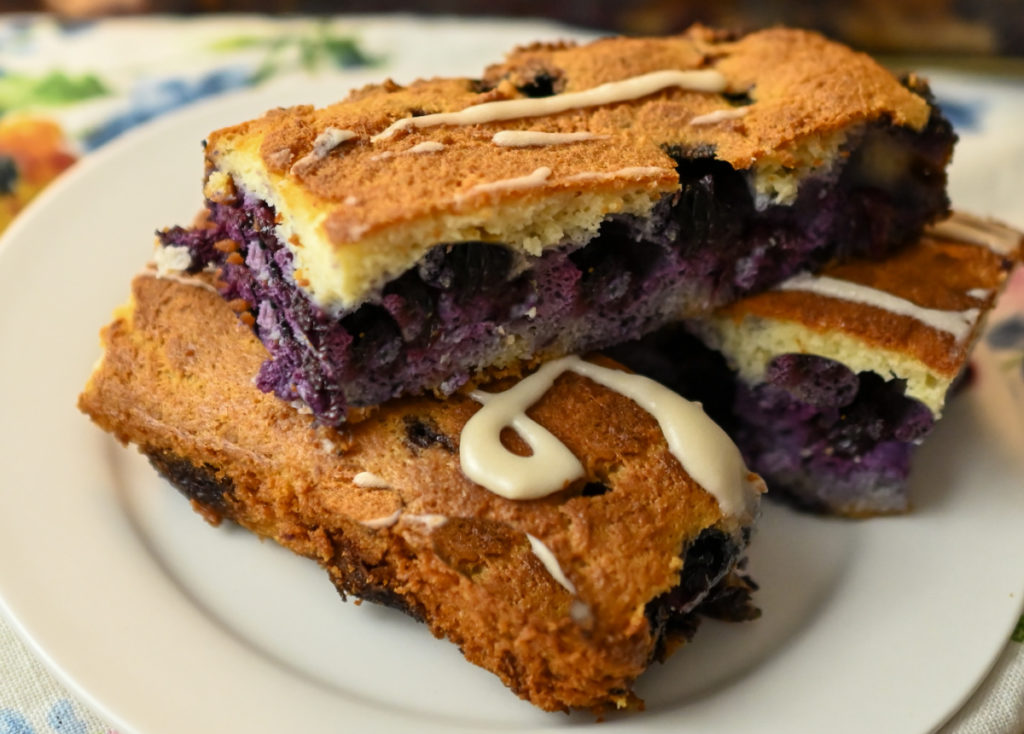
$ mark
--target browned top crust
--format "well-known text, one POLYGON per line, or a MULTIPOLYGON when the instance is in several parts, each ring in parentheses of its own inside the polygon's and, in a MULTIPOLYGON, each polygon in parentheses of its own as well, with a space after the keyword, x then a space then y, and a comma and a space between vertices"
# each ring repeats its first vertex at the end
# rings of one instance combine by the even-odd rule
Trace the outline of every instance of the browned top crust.
MULTIPOLYGON (((882 261, 860 260, 826 268, 821 275, 867 286, 897 296, 923 308, 951 312, 978 311, 978 325, 983 314, 992 308, 1013 263, 1020 258, 1017 252, 1009 259, 983 247, 936 235, 925 235, 914 245, 882 261)), ((825 333, 845 333, 855 336, 869 348, 899 351, 950 378, 955 377, 963 365, 973 341, 968 339, 957 342, 951 333, 934 328, 912 317, 867 304, 848 301, 798 290, 786 291, 775 290, 753 296, 723 309, 720 314, 736 319, 752 315, 774 320, 798 322, 809 329, 825 333)))
POLYGON ((512 502, 469 482, 458 466, 460 428, 480 406, 468 397, 408 399, 383 406, 372 418, 342 433, 314 425, 312 418, 254 387, 251 378, 266 356, 263 346, 213 291, 144 274, 133 282, 133 301, 104 332, 105 355, 81 397, 80 406, 102 427, 154 457, 176 457, 212 473, 232 491, 223 498, 247 526, 319 561, 335 573, 357 568, 366 589, 387 589, 405 599, 435 632, 459 644, 469 659, 498 673, 514 690, 543 708, 588 707, 626 696, 631 681, 649 664, 654 645, 644 605, 679 582, 683 545, 711 526, 729 528, 714 498, 694 482, 671 455, 656 421, 629 399, 578 376, 566 373, 530 411, 530 416, 553 432, 584 464, 586 477, 562 492, 537 500, 512 502), (576 588, 576 598, 554 580, 530 550, 526 532, 542 540, 576 588), (364 471, 377 476, 386 488, 361 487, 354 477, 364 471), (609 490, 597 497, 581 494, 586 482, 602 482, 609 490), (575 622, 570 610, 577 600, 588 606, 589 618, 575 622), (447 522, 432 530, 423 517, 441 515, 447 522))
POLYGON ((799 162, 783 157, 802 137, 826 135, 864 121, 887 116, 897 125, 921 129, 930 113, 926 102, 902 86, 893 75, 868 56, 809 31, 784 28, 766 29, 737 38, 699 25, 678 36, 662 38, 606 38, 584 46, 528 47, 511 52, 504 63, 490 67, 483 78, 492 85, 508 78, 514 86, 528 83, 541 72, 555 78, 559 92, 572 92, 662 69, 716 69, 725 76, 729 93, 749 95, 753 103, 741 122, 702 130, 687 129, 686 121, 697 115, 727 107, 719 95, 667 93, 614 109, 613 115, 598 117, 597 125, 611 121, 628 127, 633 135, 648 136, 657 144, 680 144, 686 147, 713 146, 717 157, 742 170, 765 157, 776 158, 790 166, 799 162))
POLYGON ((925 403, 936 415, 940 414, 948 387, 962 369, 989 312, 1004 287, 1011 269, 1021 261, 1024 234, 999 223, 956 212, 951 218, 932 227, 917 243, 882 261, 862 260, 826 267, 818 277, 863 286, 880 293, 882 299, 893 295, 912 307, 887 308, 881 301, 864 301, 800 289, 777 289, 752 296, 717 311, 712 317, 692 322, 692 327, 722 352, 746 381, 759 381, 769 360, 783 353, 817 354, 846 364, 855 371, 874 371, 886 378, 907 380, 907 394, 925 403), (957 317, 964 328, 960 337, 911 315, 916 307, 957 317))
POLYGON ((210 134, 207 152, 211 166, 221 166, 225 153, 241 149, 327 211, 326 233, 336 245, 352 242, 398 223, 462 210, 474 203, 458 200, 478 184, 525 176, 542 167, 551 169, 551 177, 528 191, 510 190, 483 197, 488 205, 579 189, 626 190, 640 185, 652 194, 675 188, 674 163, 662 148, 667 145, 693 149, 713 146, 717 156, 741 170, 756 165, 794 167, 821 164, 832 151, 818 147, 833 136, 867 121, 883 120, 920 130, 929 116, 929 105, 868 57, 810 32, 776 28, 730 40, 700 26, 669 38, 609 38, 579 47, 571 44, 537 45, 512 52, 504 63, 488 68, 482 81, 468 79, 432 79, 402 87, 390 81, 354 92, 344 101, 319 110, 307 106, 273 110, 261 118, 210 134), (632 101, 509 121, 459 126, 447 125, 402 131, 387 140, 370 141, 399 118, 459 110, 485 102, 524 97, 517 87, 540 83, 559 93, 574 92, 664 69, 715 69, 724 75, 729 93, 750 95, 745 116, 712 124, 688 125, 690 119, 713 111, 735 109, 723 95, 670 88, 632 101), (603 138, 584 143, 525 148, 501 148, 490 140, 499 130, 587 131, 603 138), (328 156, 308 160, 316 137, 329 127, 356 133, 328 156), (649 173, 573 182, 573 175, 647 168, 649 173), (444 145, 443 153, 408 153, 415 145, 427 142, 444 145))
MULTIPOLYGON (((825 135, 863 121, 889 116, 895 124, 920 129, 926 123, 930 107, 869 57, 807 31, 780 28, 753 33, 734 41, 715 41, 708 30, 699 27, 679 36, 663 38, 608 38, 585 45, 542 46, 518 50, 484 73, 485 93, 472 79, 437 79, 417 81, 405 88, 390 82, 353 92, 345 101, 320 110, 304 107, 272 111, 260 120, 242 124, 249 134, 263 134, 262 152, 271 170, 284 171, 276 154, 287 148, 296 158, 310 151, 315 134, 329 126, 352 130, 368 138, 399 119, 409 116, 457 111, 479 103, 525 96, 515 88, 543 75, 552 76, 557 93, 578 91, 664 69, 717 69, 727 78, 729 92, 749 94, 753 102, 742 121, 727 125, 687 128, 686 122, 697 115, 731 107, 718 95, 672 89, 638 100, 604 108, 476 126, 443 128, 437 136, 421 130, 407 135, 422 143, 421 135, 450 146, 446 158, 458 158, 450 148, 459 143, 494 154, 493 146, 479 144, 500 129, 585 131, 617 137, 594 156, 586 156, 575 172, 660 164, 675 167, 670 158, 636 159, 636 152, 663 145, 714 146, 717 157, 742 170, 764 157, 777 157, 806 135, 825 135)), ((313 193, 329 200, 340 200, 353 193, 360 150, 348 150, 346 156, 299 176, 313 193)), ((496 180, 565 159, 537 157, 542 151, 530 151, 534 156, 520 167, 494 170, 496 180)), ((443 188, 448 176, 433 166, 432 188, 443 188)), ((461 168, 457 161, 445 161, 453 169, 461 168)), ((211 135, 212 146, 223 131, 211 135)), ((563 158, 578 159, 579 150, 563 158)), ((795 166, 796 159, 779 159, 795 166)))

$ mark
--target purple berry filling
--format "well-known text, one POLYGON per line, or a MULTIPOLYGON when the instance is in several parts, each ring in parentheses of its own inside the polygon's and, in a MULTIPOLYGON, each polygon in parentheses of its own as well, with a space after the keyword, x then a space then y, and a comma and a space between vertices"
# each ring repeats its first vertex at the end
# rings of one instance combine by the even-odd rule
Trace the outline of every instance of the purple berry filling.
POLYGON ((728 584, 728 575, 737 573, 742 577, 740 570, 745 564, 745 555, 751 534, 751 527, 742 527, 738 533, 728 534, 717 528, 705 528, 683 551, 683 570, 678 585, 646 604, 645 612, 652 634, 658 640, 653 659, 663 659, 669 650, 664 645, 680 638, 691 639, 699 621, 695 614, 727 621, 745 621, 757 618, 761 612, 751 604, 750 593, 758 587, 754 582, 744 577, 740 584, 728 584))
POLYGON ((922 403, 906 396, 903 380, 885 380, 873 372, 856 375, 842 364, 818 356, 789 354, 776 357, 769 366, 764 383, 751 387, 739 381, 734 403, 737 425, 735 437, 751 467, 765 478, 770 488, 784 490, 791 500, 811 510, 855 515, 905 511, 908 507, 906 486, 913 449, 930 431, 934 422, 931 412, 922 403))
POLYGON ((816 355, 788 354, 777 356, 768 365, 764 381, 752 386, 741 381, 726 367, 724 359, 678 327, 669 327, 636 342, 615 347, 610 354, 637 371, 660 380, 688 398, 702 402, 708 414, 727 430, 740 448, 750 468, 765 477, 772 498, 781 496, 810 511, 848 515, 882 514, 907 510, 907 481, 913 449, 931 430, 935 421, 927 406, 905 395, 905 382, 898 380, 886 381, 874 372, 854 373, 841 363, 816 355))
POLYGON ((508 344, 516 339, 520 353, 554 355, 600 349, 647 333, 684 314, 700 314, 837 256, 883 253, 913 238, 924 225, 947 210, 944 167, 955 137, 937 112, 923 134, 879 124, 867 128, 851 148, 846 165, 826 176, 804 180, 795 203, 757 208, 746 174, 714 159, 710 152, 669 151, 677 161, 682 190, 659 201, 648 217, 612 215, 603 223, 597 236, 581 247, 555 247, 517 267, 512 252, 501 244, 476 243, 438 244, 420 263, 387 285, 377 299, 334 317, 310 302, 292 280, 292 257, 274 232, 275 213, 266 203, 247 196, 234 204, 209 203, 211 226, 189 230, 174 227, 160 234, 165 244, 189 247, 195 271, 211 264, 222 266, 225 298, 246 300, 255 316, 255 329, 271 355, 258 374, 257 385, 287 400, 302 399, 322 422, 336 426, 344 421, 349 406, 372 406, 397 396, 429 391, 450 395, 480 370, 508 359, 508 344), (907 160, 901 175, 876 179, 864 151, 875 146, 898 149, 907 160), (213 244, 228 237, 238 243, 245 264, 232 264, 213 244))

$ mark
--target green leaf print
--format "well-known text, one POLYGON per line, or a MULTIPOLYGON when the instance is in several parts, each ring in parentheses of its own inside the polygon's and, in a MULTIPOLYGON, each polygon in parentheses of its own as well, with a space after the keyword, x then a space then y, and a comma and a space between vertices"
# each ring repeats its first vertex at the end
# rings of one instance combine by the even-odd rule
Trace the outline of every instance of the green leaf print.
POLYGON ((98 77, 92 74, 85 74, 78 76, 70 76, 60 71, 54 71, 40 77, 34 77, 18 74, 0 76, 0 114, 29 107, 48 106, 57 106, 109 94, 109 90, 98 77))
POLYGON ((1011 640, 1015 642, 1024 644, 1024 616, 1022 616, 1019 621, 1014 631, 1011 636, 1011 640))
POLYGON ((222 38, 211 44, 209 48, 215 52, 228 53, 239 51, 263 50, 264 54, 254 75, 254 82, 262 81, 287 68, 286 55, 291 55, 293 65, 297 56, 297 64, 306 71, 313 71, 328 65, 340 68, 348 68, 378 65, 381 60, 365 53, 355 38, 333 33, 326 23, 321 23, 304 32, 270 36, 237 36, 222 38))
POLYGON ((326 54, 336 66, 343 68, 359 66, 371 66, 379 64, 381 60, 366 55, 360 48, 357 42, 351 38, 325 36, 321 42, 326 54))
POLYGON ((214 41, 209 47, 211 51, 218 52, 230 52, 255 48, 264 48, 278 40, 273 38, 254 36, 233 36, 214 41))

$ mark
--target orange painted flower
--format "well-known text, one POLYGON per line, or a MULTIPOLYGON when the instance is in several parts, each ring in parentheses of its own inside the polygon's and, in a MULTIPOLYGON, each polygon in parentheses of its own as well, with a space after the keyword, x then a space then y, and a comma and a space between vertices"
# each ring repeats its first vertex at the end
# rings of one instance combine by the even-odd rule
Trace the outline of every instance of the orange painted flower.
POLYGON ((75 157, 69 152, 63 133, 57 124, 48 119, 17 116, 0 119, 0 233, 6 228, 17 213, 48 184, 75 161, 75 157))

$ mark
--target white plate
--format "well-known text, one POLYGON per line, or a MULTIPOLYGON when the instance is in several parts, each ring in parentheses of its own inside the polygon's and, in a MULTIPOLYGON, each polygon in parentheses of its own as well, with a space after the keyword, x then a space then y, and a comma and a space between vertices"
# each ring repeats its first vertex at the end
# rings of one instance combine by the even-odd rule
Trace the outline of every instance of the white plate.
MULTIPOLYGON (((52 668, 124 734, 178 734, 195 731, 263 733, 337 731, 553 731, 592 724, 591 716, 546 715, 515 698, 491 675, 465 663, 454 646, 431 638, 426 629, 389 610, 342 603, 316 565, 231 528, 211 529, 132 451, 123 450, 74 410, 75 399, 98 353, 97 330, 127 293, 129 279, 147 257, 154 227, 187 220, 199 205, 200 141, 210 129, 282 102, 337 97, 338 82, 313 87, 237 96, 159 122, 101 151, 59 182, 13 225, 0 251, 0 589, 7 612, 52 668)), ((649 704, 646 713, 609 720, 598 731, 921 732, 932 730, 957 709, 990 668, 1020 610, 1024 571, 1024 425, 991 355, 979 355, 979 378, 956 402, 916 460, 914 515, 866 522, 825 521, 769 506, 753 546, 751 570, 761 584, 762 620, 741 626, 707 623, 694 644, 645 675, 638 688, 649 704)), ((984 194, 963 182, 984 203, 984 194)))

